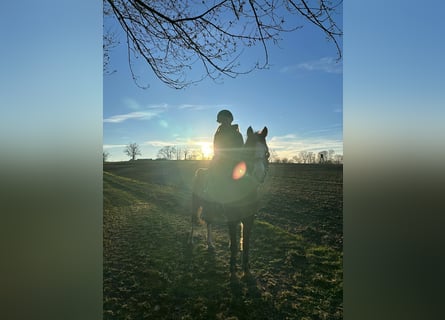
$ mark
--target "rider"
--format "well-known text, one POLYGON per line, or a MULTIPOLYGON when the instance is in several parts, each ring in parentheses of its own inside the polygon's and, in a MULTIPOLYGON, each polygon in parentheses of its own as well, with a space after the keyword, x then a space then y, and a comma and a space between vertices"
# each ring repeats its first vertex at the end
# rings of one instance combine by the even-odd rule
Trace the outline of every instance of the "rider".
POLYGON ((217 122, 220 124, 214 135, 214 156, 212 162, 212 167, 215 166, 224 171, 228 174, 232 174, 231 170, 235 164, 239 161, 240 153, 240 149, 244 146, 243 138, 240 132, 237 124, 231 124, 233 120, 233 114, 228 110, 221 110, 217 115, 217 122))
POLYGON ((235 188, 233 188, 233 183, 232 176, 234 168, 241 159, 241 150, 244 145, 243 137, 237 124, 232 124, 233 116, 229 110, 221 110, 217 115, 217 122, 220 124, 214 135, 214 155, 209 168, 209 176, 206 187, 204 192, 207 194, 208 199, 212 199, 217 202, 225 202, 234 197, 235 188))

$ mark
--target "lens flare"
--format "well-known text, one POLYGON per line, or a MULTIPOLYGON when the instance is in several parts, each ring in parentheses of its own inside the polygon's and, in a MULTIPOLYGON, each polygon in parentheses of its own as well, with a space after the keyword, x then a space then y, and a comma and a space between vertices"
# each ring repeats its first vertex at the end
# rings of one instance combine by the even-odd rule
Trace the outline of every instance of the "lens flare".
POLYGON ((237 180, 241 179, 245 174, 246 172, 246 164, 243 160, 242 162, 239 162, 234 168, 232 174, 232 179, 237 180))

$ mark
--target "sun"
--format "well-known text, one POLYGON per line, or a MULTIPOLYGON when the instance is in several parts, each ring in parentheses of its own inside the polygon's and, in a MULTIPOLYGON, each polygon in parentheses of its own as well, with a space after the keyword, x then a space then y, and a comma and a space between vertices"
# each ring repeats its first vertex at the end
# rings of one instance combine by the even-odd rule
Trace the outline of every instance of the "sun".
POLYGON ((207 142, 202 142, 201 145, 201 150, 203 159, 210 159, 213 155, 213 151, 212 144, 207 142))

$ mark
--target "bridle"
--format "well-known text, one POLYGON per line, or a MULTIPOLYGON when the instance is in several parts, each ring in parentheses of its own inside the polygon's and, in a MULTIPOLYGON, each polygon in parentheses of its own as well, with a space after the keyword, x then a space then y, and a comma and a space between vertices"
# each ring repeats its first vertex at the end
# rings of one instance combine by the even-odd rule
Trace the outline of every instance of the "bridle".
MULTIPOLYGON (((247 167, 248 169, 247 174, 255 180, 257 184, 263 183, 267 174, 269 166, 269 159, 270 155, 268 147, 266 143, 260 141, 256 141, 254 149, 251 155, 246 157, 247 167)), ((247 147, 247 150, 252 149, 251 147, 247 147)))

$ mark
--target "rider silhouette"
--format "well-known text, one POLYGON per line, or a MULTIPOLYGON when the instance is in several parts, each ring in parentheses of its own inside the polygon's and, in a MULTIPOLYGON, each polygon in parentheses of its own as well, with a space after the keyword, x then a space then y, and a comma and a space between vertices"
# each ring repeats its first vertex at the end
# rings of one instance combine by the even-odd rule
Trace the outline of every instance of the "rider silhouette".
POLYGON ((244 144, 243 138, 236 123, 232 125, 233 117, 232 113, 228 110, 221 110, 217 115, 217 122, 220 124, 214 135, 214 140, 213 144, 214 148, 214 156, 212 162, 212 167, 216 167, 227 172, 226 173, 231 175, 231 170, 235 164, 240 160, 240 151, 244 144))
POLYGON ((232 178, 233 171, 235 167, 241 160, 241 151, 244 145, 243 137, 237 124, 232 124, 233 116, 229 110, 221 110, 217 115, 217 122, 220 123, 214 135, 214 155, 209 168, 207 183, 204 191, 208 200, 220 202, 224 202, 228 201, 235 196, 234 180, 232 178))

